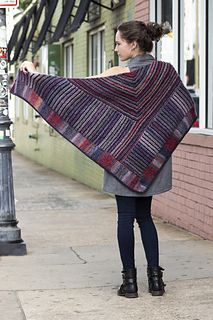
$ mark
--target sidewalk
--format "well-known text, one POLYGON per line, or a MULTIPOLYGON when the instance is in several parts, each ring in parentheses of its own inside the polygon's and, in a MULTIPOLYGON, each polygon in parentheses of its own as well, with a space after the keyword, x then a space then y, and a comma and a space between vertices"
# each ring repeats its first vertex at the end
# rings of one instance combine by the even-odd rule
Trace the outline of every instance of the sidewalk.
POLYGON ((156 224, 160 239, 161 265, 165 268, 164 279, 166 283, 166 294, 162 297, 152 297, 147 291, 146 265, 138 231, 136 227, 136 258, 138 271, 139 299, 129 299, 118 297, 116 293, 118 286, 121 282, 121 267, 116 240, 116 211, 114 199, 91 189, 32 162, 13 152, 13 166, 17 217, 22 233, 22 237, 27 246, 28 255, 20 257, 0 257, 0 320, 128 320, 132 319, 157 320, 213 320, 213 242, 207 241, 191 234, 157 220, 156 224))

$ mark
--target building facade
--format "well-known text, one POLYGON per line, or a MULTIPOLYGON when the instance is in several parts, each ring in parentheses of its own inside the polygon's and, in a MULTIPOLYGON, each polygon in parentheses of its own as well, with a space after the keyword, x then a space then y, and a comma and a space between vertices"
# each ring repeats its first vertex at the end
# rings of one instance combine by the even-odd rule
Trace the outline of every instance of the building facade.
MULTIPOLYGON (((153 205, 153 214, 162 218, 167 221, 184 228, 207 239, 213 239, 213 94, 213 22, 211 18, 213 6, 212 1, 208 0, 136 0, 134 1, 101 1, 97 4, 91 1, 86 11, 86 15, 78 28, 74 32, 70 32, 75 26, 72 16, 68 19, 62 35, 57 41, 49 41, 59 25, 61 12, 66 1, 56 1, 56 6, 41 46, 33 55, 34 61, 40 71, 58 75, 82 77, 100 73, 104 70, 120 63, 114 52, 114 38, 116 27, 122 21, 134 19, 146 21, 150 20, 166 24, 171 30, 155 47, 153 54, 160 60, 168 61, 173 64, 193 97, 197 108, 198 118, 193 127, 176 150, 173 156, 173 189, 169 192, 155 197, 153 205)), ((54 131, 26 105, 20 101, 16 101, 15 132, 16 150, 40 163, 99 190, 101 190, 103 171, 63 139, 54 131)), ((42 15, 35 32, 35 38, 38 38, 46 15, 43 9, 42 15)), ((82 1, 75 1, 75 7, 71 14, 76 18, 82 1)), ((32 59, 31 52, 35 43, 31 42, 26 58, 32 59)), ((25 40, 20 53, 24 51, 25 40)), ((14 63, 20 60, 20 55, 14 63)), ((30 27, 27 34, 29 37, 30 27)))

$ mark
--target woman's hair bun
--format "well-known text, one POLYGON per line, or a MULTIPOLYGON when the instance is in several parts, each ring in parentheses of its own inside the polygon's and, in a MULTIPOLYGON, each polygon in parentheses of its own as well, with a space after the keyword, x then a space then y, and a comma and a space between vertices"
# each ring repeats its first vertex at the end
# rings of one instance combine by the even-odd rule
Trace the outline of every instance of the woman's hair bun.
POLYGON ((153 22, 148 22, 146 26, 147 26, 147 32, 150 37, 152 41, 159 41, 160 39, 164 34, 163 26, 157 23, 153 22))
POLYGON ((159 41, 161 37, 165 34, 170 32, 171 31, 171 27, 168 22, 163 24, 159 24, 154 22, 149 22, 146 24, 145 22, 136 20, 131 20, 133 21, 128 21, 121 24, 117 27, 117 30, 121 33, 121 37, 129 43, 131 43, 135 41, 137 42, 141 51, 146 52, 151 52, 153 48, 153 41, 159 41))

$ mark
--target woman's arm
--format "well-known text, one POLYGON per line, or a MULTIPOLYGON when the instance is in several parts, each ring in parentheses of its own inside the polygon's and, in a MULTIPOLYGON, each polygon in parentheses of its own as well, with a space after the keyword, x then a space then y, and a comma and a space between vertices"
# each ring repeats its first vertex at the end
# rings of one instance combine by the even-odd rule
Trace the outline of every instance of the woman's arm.
POLYGON ((105 77, 109 76, 116 75, 123 73, 130 72, 129 68, 127 67, 116 66, 114 67, 113 67, 104 71, 104 72, 98 75, 96 75, 88 77, 89 78, 105 77))
MULTIPOLYGON (((125 67, 117 66, 106 70, 102 73, 99 75, 91 76, 87 78, 105 77, 113 75, 115 75, 128 72, 130 71, 128 67, 125 67)), ((32 73, 38 73, 33 63, 29 61, 24 61, 20 66, 20 70, 24 72, 25 73, 29 72, 32 73)))

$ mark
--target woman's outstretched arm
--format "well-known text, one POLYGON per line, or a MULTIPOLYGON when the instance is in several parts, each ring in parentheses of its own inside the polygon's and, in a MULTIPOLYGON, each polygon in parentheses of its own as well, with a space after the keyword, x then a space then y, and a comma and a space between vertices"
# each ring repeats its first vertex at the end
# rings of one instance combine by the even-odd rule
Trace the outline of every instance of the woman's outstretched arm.
MULTIPOLYGON (((88 77, 88 78, 103 77, 119 74, 127 72, 129 72, 129 68, 127 67, 116 66, 106 70, 102 73, 101 74, 88 77)), ((29 61, 24 61, 20 66, 20 71, 23 71, 25 73, 29 72, 32 73, 38 73, 38 72, 35 67, 33 63, 29 61)))
POLYGON ((109 76, 116 75, 123 73, 129 72, 130 71, 128 67, 115 66, 115 67, 110 68, 101 73, 101 74, 88 77, 89 78, 105 77, 109 76))

